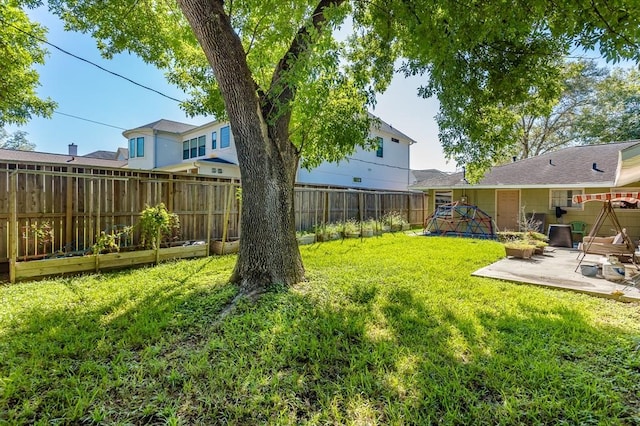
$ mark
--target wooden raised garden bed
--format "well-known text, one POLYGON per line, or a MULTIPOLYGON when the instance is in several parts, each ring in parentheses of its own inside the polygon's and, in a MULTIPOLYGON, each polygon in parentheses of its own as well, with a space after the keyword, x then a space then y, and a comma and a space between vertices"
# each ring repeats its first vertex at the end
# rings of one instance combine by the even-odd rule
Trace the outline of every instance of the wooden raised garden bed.
POLYGON ((162 261, 173 259, 204 257, 208 256, 209 247, 205 244, 189 245, 147 250, 109 253, 104 254, 54 258, 22 262, 14 262, 13 267, 13 279, 17 281, 54 275, 71 274, 123 268, 140 265, 151 264, 156 264, 162 261))

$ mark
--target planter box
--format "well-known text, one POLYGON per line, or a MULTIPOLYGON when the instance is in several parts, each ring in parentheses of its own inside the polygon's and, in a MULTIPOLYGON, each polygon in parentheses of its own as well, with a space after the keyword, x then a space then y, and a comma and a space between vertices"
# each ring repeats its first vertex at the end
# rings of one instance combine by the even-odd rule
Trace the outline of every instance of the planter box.
POLYGON ((373 237, 374 235, 374 231, 371 229, 363 229, 361 234, 363 238, 364 237, 373 237))
POLYGON ((359 238, 360 236, 360 232, 356 232, 358 231, 354 232, 347 232, 344 234, 345 238, 359 238))
POLYGON ((301 245, 308 245, 312 244, 316 242, 316 234, 306 234, 299 237, 297 237, 298 244, 301 245))
POLYGON ((336 232, 330 232, 332 233, 328 233, 316 234, 316 240, 319 241, 326 241, 337 240, 341 238, 340 234, 336 232))
POLYGON ((222 242, 223 241, 213 241, 212 245, 212 249, 213 253, 220 255, 238 253, 239 249, 239 244, 240 240, 238 240, 222 242))
POLYGON ((527 259, 531 258, 534 252, 535 248, 531 247, 532 248, 513 248, 505 247, 506 255, 507 256, 515 257, 518 258, 527 259))
POLYGON ((137 265, 152 264, 165 260, 198 257, 206 257, 208 253, 208 247, 205 243, 201 245, 192 245, 157 249, 159 250, 144 250, 93 255, 55 258, 33 261, 15 263, 15 279, 19 280, 35 278, 53 275, 58 275, 88 272, 97 272, 103 270, 126 268, 137 265))

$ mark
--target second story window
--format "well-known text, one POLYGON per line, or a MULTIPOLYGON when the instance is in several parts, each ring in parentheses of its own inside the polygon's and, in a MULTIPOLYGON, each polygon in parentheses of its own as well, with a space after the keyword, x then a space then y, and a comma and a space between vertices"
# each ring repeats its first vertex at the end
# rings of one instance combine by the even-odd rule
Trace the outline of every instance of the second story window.
POLYGON ((377 145, 376 156, 382 158, 383 156, 383 138, 381 137, 377 137, 377 145))
POLYGON ((197 138, 192 138, 190 141, 190 158, 194 158, 197 157, 197 138))
POLYGON ((183 141, 183 160, 204 156, 206 153, 206 136, 203 135, 198 137, 183 141))
POLYGON ((225 126, 220 129, 220 148, 228 148, 230 145, 230 130, 229 126, 225 126))
POLYGON ((211 148, 215 150, 217 147, 217 132, 212 132, 212 144, 211 148))
POLYGON ((136 140, 137 149, 136 156, 139 157, 144 157, 144 137, 138 137, 136 140))
POLYGON ((204 156, 206 152, 206 138, 203 134, 203 136, 198 137, 198 156, 204 156))
POLYGON ((144 157, 144 137, 133 138, 129 139, 129 158, 144 157))

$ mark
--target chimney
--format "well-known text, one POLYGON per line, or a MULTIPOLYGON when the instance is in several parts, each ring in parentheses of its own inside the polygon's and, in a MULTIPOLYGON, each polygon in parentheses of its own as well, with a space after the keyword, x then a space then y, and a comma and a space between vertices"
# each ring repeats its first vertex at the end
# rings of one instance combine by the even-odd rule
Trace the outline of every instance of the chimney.
POLYGON ((77 145, 76 145, 73 143, 72 143, 68 145, 68 155, 75 156, 77 156, 77 145))

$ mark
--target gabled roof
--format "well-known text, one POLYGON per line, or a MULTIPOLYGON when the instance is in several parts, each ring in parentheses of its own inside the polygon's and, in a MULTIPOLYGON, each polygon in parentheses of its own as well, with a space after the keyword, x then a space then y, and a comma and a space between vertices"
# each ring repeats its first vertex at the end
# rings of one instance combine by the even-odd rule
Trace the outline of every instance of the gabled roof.
MULTIPOLYGON (((539 187, 578 186, 601 187, 614 186, 620 151, 631 146, 638 144, 640 141, 628 141, 628 142, 594 145, 575 146, 491 168, 477 184, 470 186, 474 188, 517 187, 539 187)), ((418 182, 410 187, 412 189, 450 188, 468 186, 462 173, 455 173, 447 176, 438 176, 418 182)))
MULTIPOLYGON (((152 130, 166 132, 168 133, 181 134, 200 127, 205 127, 217 122, 216 120, 197 126, 165 119, 161 119, 156 121, 133 129, 126 130, 122 133, 125 138, 127 134, 131 132, 143 130, 152 130)), ((379 121, 379 126, 377 127, 379 130, 403 139, 409 140, 410 144, 417 143, 417 141, 403 133, 373 114, 369 113, 369 116, 379 121)))
POLYGON ((60 154, 46 153, 34 151, 25 151, 0 149, 0 161, 6 161, 29 162, 68 165, 74 165, 95 166, 120 168, 126 165, 128 161, 123 161, 111 160, 81 156, 75 156, 60 154))
POLYGON ((121 160, 119 159, 126 160, 129 158, 129 152, 128 148, 118 148, 117 152, 116 153, 116 160, 121 160))
POLYGON ((179 134, 188 131, 197 127, 197 126, 165 119, 161 119, 154 122, 132 129, 124 131, 123 135, 129 132, 140 130, 145 130, 149 129, 159 131, 179 134))
POLYGON ((423 170, 411 170, 410 172, 412 176, 412 181, 415 182, 425 181, 448 176, 449 173, 435 169, 427 169, 423 170))
POLYGON ((378 131, 379 130, 389 134, 395 135, 396 137, 406 139, 410 141, 410 144, 417 143, 417 141, 408 136, 383 120, 373 114, 369 113, 369 116, 379 121, 378 131))

